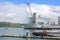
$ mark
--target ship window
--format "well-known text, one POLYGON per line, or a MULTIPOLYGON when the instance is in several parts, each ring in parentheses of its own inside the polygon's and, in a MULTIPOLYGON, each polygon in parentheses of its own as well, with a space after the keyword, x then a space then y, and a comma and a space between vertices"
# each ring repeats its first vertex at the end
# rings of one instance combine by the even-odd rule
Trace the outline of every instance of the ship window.
POLYGON ((40 25, 44 24, 44 22, 38 22, 39 26, 40 25))

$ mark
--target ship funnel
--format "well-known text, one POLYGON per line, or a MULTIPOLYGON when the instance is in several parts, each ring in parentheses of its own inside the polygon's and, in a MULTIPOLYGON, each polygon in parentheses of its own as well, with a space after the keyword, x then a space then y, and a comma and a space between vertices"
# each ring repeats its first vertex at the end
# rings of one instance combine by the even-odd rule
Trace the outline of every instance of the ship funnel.
POLYGON ((33 17, 33 22, 35 25, 36 21, 36 13, 33 13, 32 19, 33 17))
POLYGON ((60 25, 60 17, 58 17, 58 25, 60 25))

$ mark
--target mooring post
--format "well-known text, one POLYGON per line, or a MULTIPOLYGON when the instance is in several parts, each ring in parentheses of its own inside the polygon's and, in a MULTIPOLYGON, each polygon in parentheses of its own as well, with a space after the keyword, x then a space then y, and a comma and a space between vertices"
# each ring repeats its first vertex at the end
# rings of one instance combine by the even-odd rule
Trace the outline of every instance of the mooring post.
POLYGON ((28 40, 28 30, 26 30, 26 40, 28 40))

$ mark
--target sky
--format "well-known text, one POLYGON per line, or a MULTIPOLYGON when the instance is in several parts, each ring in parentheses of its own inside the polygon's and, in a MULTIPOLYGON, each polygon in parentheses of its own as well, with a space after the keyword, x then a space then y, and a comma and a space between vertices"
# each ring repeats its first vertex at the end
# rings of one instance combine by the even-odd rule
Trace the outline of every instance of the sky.
POLYGON ((36 12, 37 14, 37 18, 39 14, 40 16, 46 18, 50 18, 51 20, 52 21, 57 20, 55 21, 56 23, 59 15, 60 17, 60 0, 0 0, 0 21, 4 21, 18 23, 27 23, 29 20, 28 16, 29 17, 31 17, 31 14, 32 11, 32 13, 36 12), (27 4, 27 1, 30 5, 30 7, 31 11, 31 13, 30 10, 29 9, 29 8, 27 4))
POLYGON ((53 5, 59 6, 60 4, 60 0, 0 0, 0 2, 12 2, 16 4, 26 4, 27 2, 31 3, 42 4, 53 5))

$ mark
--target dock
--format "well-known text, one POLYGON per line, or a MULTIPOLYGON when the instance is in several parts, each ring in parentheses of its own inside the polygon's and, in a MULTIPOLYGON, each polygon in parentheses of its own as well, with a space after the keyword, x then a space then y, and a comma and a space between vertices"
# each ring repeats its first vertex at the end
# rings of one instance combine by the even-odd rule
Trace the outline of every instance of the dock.
POLYGON ((44 36, 43 38, 39 36, 33 36, 29 37, 25 36, 10 36, 4 35, 6 36, 0 36, 1 37, 9 37, 20 38, 29 38, 40 39, 60 39, 60 37, 48 37, 44 36))

